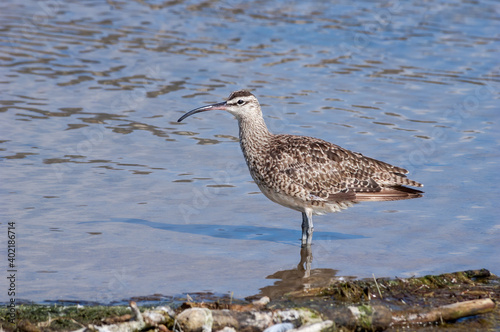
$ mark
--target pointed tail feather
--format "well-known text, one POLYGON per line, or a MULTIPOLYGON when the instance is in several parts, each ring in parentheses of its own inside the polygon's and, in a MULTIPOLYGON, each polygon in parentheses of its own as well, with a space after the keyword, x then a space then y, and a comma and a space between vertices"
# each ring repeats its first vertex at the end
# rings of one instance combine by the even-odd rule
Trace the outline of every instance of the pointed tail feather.
POLYGON ((393 186, 391 187, 385 187, 381 190, 377 192, 356 193, 355 201, 389 201, 398 200, 411 199, 415 198, 422 197, 424 192, 419 190, 406 187, 402 186, 393 186))

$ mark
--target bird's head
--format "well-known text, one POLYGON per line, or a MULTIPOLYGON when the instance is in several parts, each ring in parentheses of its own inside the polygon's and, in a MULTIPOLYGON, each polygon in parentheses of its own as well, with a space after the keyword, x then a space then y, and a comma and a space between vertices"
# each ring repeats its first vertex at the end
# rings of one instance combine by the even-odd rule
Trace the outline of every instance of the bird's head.
POLYGON ((226 101, 210 105, 200 107, 192 110, 188 112, 178 119, 177 122, 180 122, 186 118, 194 114, 201 112, 216 110, 223 110, 228 112, 232 114, 239 120, 248 117, 254 117, 261 116, 261 111, 259 103, 256 97, 252 93, 247 90, 239 90, 232 93, 231 94, 226 101))

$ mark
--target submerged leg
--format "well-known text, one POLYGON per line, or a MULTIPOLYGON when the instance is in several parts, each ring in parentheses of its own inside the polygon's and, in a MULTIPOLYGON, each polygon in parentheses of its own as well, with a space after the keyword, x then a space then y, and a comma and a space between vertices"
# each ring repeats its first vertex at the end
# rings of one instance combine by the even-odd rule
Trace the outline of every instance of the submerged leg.
POLYGON ((312 242, 313 227, 312 216, 312 210, 306 209, 306 212, 302 212, 302 246, 310 246, 312 242))

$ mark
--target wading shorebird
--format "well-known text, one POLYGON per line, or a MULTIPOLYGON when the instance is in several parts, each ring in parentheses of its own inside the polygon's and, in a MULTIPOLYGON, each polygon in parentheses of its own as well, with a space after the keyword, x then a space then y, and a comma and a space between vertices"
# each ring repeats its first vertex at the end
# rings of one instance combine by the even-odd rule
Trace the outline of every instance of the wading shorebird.
POLYGON ((235 116, 238 120, 240 145, 252 178, 265 196, 274 202, 302 213, 302 246, 309 246, 312 241, 313 228, 312 215, 319 215, 339 211, 361 201, 385 201, 407 199, 421 197, 422 191, 406 187, 422 187, 423 185, 406 177, 408 170, 370 158, 317 138, 284 134, 273 134, 267 129, 258 100, 252 93, 246 90, 240 90, 232 93, 226 101, 193 109, 178 119, 178 123, 195 113, 217 110, 224 110, 235 116))

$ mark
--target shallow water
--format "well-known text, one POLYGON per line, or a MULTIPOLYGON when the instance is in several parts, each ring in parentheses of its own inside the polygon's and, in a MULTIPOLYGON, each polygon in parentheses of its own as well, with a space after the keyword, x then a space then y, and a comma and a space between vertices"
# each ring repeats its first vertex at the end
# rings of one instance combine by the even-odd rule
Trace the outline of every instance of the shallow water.
MULTIPOLYGON (((2 244, 7 237, 7 222, 16 222, 17 298, 39 302, 56 300, 110 302, 143 295, 160 294, 168 296, 196 292, 214 292, 239 298, 259 293, 272 295, 325 283, 336 278, 409 276, 481 268, 500 274, 500 226, 498 200, 500 68, 498 64, 500 34, 499 7, 496 1, 467 2, 427 1, 340 2, 334 5, 321 1, 283 3, 279 1, 122 1, 5 1, 0 6, 0 67, 1 231, 2 244), (271 132, 315 136, 411 170, 410 178, 424 183, 425 197, 407 201, 362 203, 340 213, 316 217, 310 272, 304 271, 305 261, 299 246, 301 214, 268 201, 251 180, 239 148, 237 122, 224 112, 202 113, 177 124, 176 119, 192 108, 224 100, 232 90, 251 88, 260 101, 271 132)), ((0 301, 8 301, 7 291, 0 291, 0 301)))

